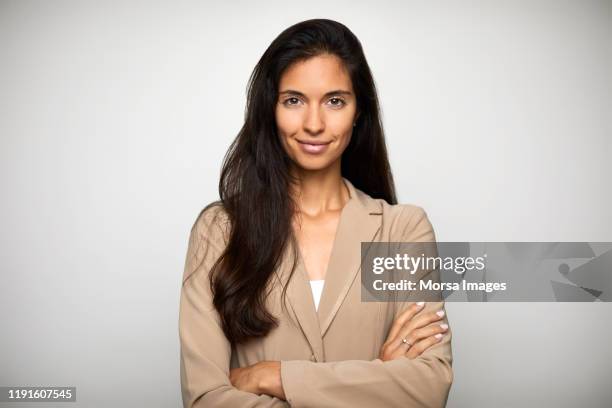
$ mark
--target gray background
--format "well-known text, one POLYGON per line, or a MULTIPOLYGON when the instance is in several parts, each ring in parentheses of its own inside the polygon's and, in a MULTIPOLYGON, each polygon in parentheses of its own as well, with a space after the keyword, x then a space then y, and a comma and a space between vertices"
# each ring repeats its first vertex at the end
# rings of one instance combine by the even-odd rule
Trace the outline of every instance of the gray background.
MULTIPOLYGON (((611 73, 612 6, 609 1, 325 2, 187 2, 1 1, 0 6, 0 184, 2 190, 0 250, 0 385, 76 385, 78 402, 72 406, 180 406, 177 315, 180 285, 188 232, 200 208, 215 198, 221 159, 242 122, 247 78, 261 54, 277 34, 293 23, 316 16, 337 19, 351 28, 362 42, 379 89, 392 164, 401 202, 418 204, 427 210, 440 241, 612 241, 610 177, 612 92, 611 73)), ((448 407, 496 406, 604 407, 612 401, 611 304, 468 304, 454 303, 446 305, 454 334, 455 378, 448 407)))

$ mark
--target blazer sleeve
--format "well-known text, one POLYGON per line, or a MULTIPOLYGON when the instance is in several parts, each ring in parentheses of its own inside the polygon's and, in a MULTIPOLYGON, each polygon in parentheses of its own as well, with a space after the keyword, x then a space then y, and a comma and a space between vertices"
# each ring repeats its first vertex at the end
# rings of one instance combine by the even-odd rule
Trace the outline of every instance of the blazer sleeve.
POLYGON ((287 401, 263 394, 259 395, 239 390, 231 385, 229 378, 231 346, 222 330, 218 313, 212 304, 212 299, 208 277, 211 268, 222 252, 225 245, 220 213, 219 209, 212 207, 203 211, 196 221, 190 233, 180 298, 179 325, 180 349, 180 373, 183 404, 184 408, 211 407, 288 407, 287 401))
MULTIPOLYGON (((451 344, 451 332, 450 327, 441 341, 428 349, 420 356, 414 359, 406 357, 388 361, 383 361, 377 358, 371 361, 363 360, 353 360, 333 362, 317 362, 294 360, 281 362, 281 378, 287 401, 294 407, 370 407, 374 406, 395 407, 445 407, 453 378, 451 344)), ((418 242, 436 241, 433 230, 425 212, 419 207, 409 206, 407 212, 409 217, 404 224, 403 241, 418 242)), ((396 302, 393 311, 394 319, 413 302, 396 302)), ((427 302, 424 311, 436 311, 443 308, 444 302, 427 302)), ((445 315, 443 321, 448 323, 445 315)))

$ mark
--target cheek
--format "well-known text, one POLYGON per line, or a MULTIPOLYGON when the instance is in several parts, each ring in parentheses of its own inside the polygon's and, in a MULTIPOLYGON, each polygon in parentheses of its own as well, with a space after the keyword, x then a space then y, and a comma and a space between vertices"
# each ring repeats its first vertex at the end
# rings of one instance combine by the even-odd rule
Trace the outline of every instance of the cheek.
POLYGON ((275 116, 276 122, 277 127, 281 136, 287 136, 295 133, 299 130, 301 122, 301 118, 296 112, 281 108, 277 108, 275 116))
POLYGON ((352 122, 353 115, 349 113, 349 114, 336 115, 332 116, 328 122, 329 129, 333 135, 343 142, 341 144, 348 144, 350 139, 353 128, 353 120, 352 122))

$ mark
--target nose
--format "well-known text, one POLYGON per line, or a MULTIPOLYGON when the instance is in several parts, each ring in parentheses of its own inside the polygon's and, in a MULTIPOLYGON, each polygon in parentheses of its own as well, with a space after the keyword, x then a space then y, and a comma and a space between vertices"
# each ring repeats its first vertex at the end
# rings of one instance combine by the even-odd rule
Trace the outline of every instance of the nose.
POLYGON ((308 109, 308 110, 304 119, 303 127, 305 131, 310 134, 315 135, 323 132, 325 128, 325 123, 321 114, 318 107, 312 107, 308 109))

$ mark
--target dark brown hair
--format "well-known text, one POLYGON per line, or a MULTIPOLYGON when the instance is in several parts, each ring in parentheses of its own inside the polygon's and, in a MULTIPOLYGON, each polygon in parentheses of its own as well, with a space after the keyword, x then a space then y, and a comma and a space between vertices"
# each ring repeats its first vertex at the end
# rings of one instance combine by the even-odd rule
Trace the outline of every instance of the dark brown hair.
MULTIPOLYGON (((210 204, 223 206, 231 224, 228 244, 210 273, 210 282, 213 295, 213 303, 219 314, 225 335, 232 344, 242 343, 252 338, 264 336, 277 324, 277 320, 265 307, 267 285, 279 263, 289 241, 296 242, 291 227, 295 204, 290 197, 290 159, 282 147, 275 120, 275 107, 278 96, 278 85, 282 74, 293 63, 326 53, 338 56, 343 62, 350 76, 356 96, 358 116, 351 140, 341 158, 342 176, 348 179, 357 188, 374 198, 382 198, 390 204, 396 204, 395 189, 388 159, 375 84, 360 43, 356 36, 343 24, 328 19, 313 19, 296 24, 283 31, 270 45, 255 67, 249 80, 244 124, 224 157, 219 186, 220 201, 210 204)), ((293 275, 297 257, 294 249, 293 275)), ((283 290, 283 305, 286 292, 286 286, 283 290)))

